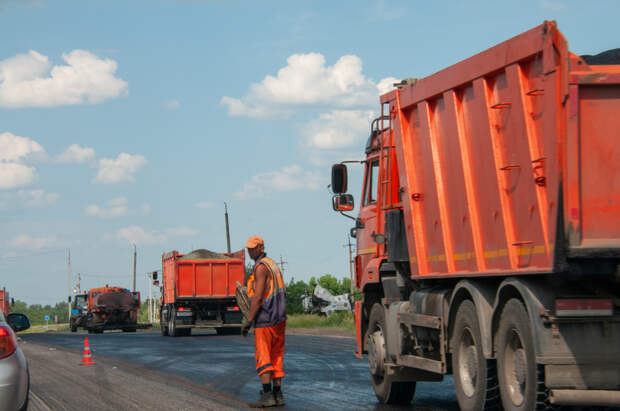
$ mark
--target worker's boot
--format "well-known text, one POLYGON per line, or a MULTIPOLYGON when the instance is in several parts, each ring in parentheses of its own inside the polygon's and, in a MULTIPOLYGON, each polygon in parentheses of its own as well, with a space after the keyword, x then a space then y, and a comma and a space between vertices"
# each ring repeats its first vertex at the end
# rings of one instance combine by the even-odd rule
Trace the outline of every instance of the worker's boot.
POLYGON ((250 407, 255 408, 263 408, 272 407, 276 405, 276 401, 274 397, 274 393, 272 392, 265 392, 261 390, 260 392, 260 396, 259 400, 255 402, 249 403, 250 407))
POLYGON ((274 391, 273 394, 276 406, 281 406, 285 405, 285 401, 281 389, 277 391, 274 391))

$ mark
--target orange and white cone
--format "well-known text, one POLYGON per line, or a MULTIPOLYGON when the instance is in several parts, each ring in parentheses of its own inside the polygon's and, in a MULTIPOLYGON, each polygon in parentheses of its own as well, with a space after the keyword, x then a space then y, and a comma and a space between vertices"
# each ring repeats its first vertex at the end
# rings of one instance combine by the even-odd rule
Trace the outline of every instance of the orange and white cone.
POLYGON ((94 365, 97 363, 92 360, 92 357, 87 337, 85 337, 84 343, 83 358, 82 363, 81 361, 80 365, 94 365))

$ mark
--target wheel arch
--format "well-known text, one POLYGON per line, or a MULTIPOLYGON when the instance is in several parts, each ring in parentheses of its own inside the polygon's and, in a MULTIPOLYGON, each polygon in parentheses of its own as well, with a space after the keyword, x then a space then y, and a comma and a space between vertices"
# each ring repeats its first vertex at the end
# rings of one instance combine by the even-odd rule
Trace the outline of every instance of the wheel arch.
POLYGON ((534 344, 537 360, 545 355, 547 343, 551 341, 550 329, 544 325, 541 317, 553 303, 553 292, 540 281, 513 277, 509 277, 501 283, 496 293, 491 324, 493 356, 496 352, 496 332, 498 328, 502 310, 506 303, 512 298, 517 298, 524 304, 529 320, 534 340, 534 344))
POLYGON ((469 280, 461 280, 455 285, 449 305, 448 328, 448 348, 451 353, 453 349, 451 342, 456 314, 461 303, 465 300, 471 300, 474 304, 480 328, 483 353, 486 358, 493 358, 493 345, 491 321, 493 310, 494 287, 490 284, 469 280))

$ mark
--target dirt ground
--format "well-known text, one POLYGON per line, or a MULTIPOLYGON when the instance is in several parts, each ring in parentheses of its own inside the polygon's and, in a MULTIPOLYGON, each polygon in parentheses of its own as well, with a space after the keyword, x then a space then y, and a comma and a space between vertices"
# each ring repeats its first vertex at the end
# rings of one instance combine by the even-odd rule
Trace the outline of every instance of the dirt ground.
POLYGON ((354 330, 347 330, 328 328, 287 328, 286 331, 287 334, 305 335, 318 336, 326 336, 333 337, 348 338, 355 339, 356 335, 354 330))

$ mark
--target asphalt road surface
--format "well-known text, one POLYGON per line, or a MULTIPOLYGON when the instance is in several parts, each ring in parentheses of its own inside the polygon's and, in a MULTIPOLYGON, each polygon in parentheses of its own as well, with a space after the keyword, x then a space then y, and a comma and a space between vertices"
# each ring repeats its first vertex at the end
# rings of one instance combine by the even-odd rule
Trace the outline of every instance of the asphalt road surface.
MULTIPOLYGON (((260 387, 255 371, 252 336, 245 338, 238 336, 218 336, 208 330, 188 337, 163 337, 156 331, 131 333, 111 332, 88 335, 93 358, 98 364, 94 366, 79 366, 85 333, 46 333, 22 335, 24 351, 29 362, 31 371, 32 409, 84 409, 84 402, 89 397, 96 399, 88 409, 119 409, 119 404, 127 404, 126 408, 161 409, 239 409, 257 398, 260 387), (78 391, 89 392, 84 398, 75 400, 78 391), (50 404, 43 408, 39 403, 50 404)), ((282 385, 287 405, 278 409, 311 410, 394 410, 402 408, 377 404, 369 377, 367 361, 353 357, 354 340, 345 338, 287 335, 284 368, 286 375, 282 385)), ((406 409, 427 410, 458 410, 451 376, 440 383, 418 383, 413 405, 406 409)))

